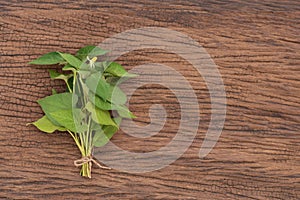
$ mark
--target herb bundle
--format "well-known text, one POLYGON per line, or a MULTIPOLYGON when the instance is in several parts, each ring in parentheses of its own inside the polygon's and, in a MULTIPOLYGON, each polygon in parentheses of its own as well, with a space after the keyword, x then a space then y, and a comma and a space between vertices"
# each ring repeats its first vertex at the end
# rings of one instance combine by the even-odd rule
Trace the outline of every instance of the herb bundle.
POLYGON ((45 54, 29 63, 37 65, 62 65, 62 73, 53 70, 49 70, 51 79, 60 79, 64 81, 67 88, 65 93, 57 93, 53 88, 52 95, 38 100, 38 102, 45 114, 43 117, 32 123, 40 130, 47 133, 52 133, 56 131, 66 131, 71 135, 80 151, 82 155, 81 159, 74 161, 75 166, 81 166, 80 175, 91 178, 91 171, 93 163, 102 168, 108 168, 99 164, 93 157, 93 148, 105 145, 119 128, 122 118, 134 118, 134 116, 125 105, 127 97, 117 85, 121 82, 137 75, 128 73, 121 65, 115 62, 104 61, 98 62, 98 57, 104 55, 108 52, 96 46, 87 46, 80 49, 74 56, 68 53, 52 52, 45 54))

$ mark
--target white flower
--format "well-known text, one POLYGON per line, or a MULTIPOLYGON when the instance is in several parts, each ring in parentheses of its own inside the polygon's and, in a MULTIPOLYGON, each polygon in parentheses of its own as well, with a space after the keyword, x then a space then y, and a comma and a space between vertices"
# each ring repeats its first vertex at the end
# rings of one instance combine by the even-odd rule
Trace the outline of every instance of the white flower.
POLYGON ((97 57, 93 57, 91 60, 87 55, 87 59, 89 62, 90 67, 93 69, 95 68, 95 62, 97 61, 97 57))

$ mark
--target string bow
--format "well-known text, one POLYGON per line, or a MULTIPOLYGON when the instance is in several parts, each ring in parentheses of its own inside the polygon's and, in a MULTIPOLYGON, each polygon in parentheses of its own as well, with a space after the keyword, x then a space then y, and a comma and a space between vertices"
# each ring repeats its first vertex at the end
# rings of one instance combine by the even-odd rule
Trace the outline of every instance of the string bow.
POLYGON ((74 161, 74 165, 77 167, 79 167, 87 163, 89 164, 90 168, 92 167, 92 163, 96 164, 99 168, 106 169, 112 169, 108 167, 102 165, 98 162, 91 156, 86 156, 84 157, 83 157, 80 159, 74 161))

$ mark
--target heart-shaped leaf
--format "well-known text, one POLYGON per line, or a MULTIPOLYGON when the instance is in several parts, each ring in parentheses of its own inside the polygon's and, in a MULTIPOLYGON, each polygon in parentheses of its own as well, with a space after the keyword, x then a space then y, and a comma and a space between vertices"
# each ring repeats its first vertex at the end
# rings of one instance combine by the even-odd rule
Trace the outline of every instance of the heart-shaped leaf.
POLYGON ((30 62, 29 63, 29 64, 44 65, 49 65, 56 64, 60 63, 64 61, 64 58, 57 52, 51 52, 46 54, 45 54, 38 58, 30 62))
POLYGON ((118 105, 122 105, 126 103, 127 99, 127 97, 125 93, 117 86, 109 85, 108 96, 108 100, 112 103, 118 105))
POLYGON ((110 86, 102 77, 102 73, 95 73, 86 79, 86 84, 91 91, 101 97, 105 100, 109 99, 109 94, 110 86))
POLYGON ((74 56, 70 54, 64 53, 60 53, 59 51, 60 56, 72 66, 76 68, 77 69, 79 69, 82 63, 83 62, 74 56))
POLYGON ((87 126, 86 124, 82 124, 82 120, 84 117, 84 113, 79 109, 78 109, 72 108, 74 109, 63 110, 59 110, 50 113, 51 117, 56 121, 62 126, 73 132, 81 133, 87 130, 87 126))
POLYGON ((110 115, 109 111, 105 110, 102 110, 96 107, 90 102, 88 102, 85 107, 91 114, 93 120, 98 123, 102 125, 110 125, 114 126, 118 128, 117 124, 113 121, 110 115))
POLYGON ((106 101, 107 100, 114 104, 119 105, 125 104, 127 100, 126 94, 117 86, 111 85, 105 81, 102 77, 102 73, 98 73, 100 72, 92 74, 90 77, 89 76, 86 80, 86 84, 91 91, 96 94, 104 100, 106 101))
POLYGON ((91 92, 89 94, 89 100, 97 107, 103 110, 112 110, 112 104, 110 102, 106 101, 105 101, 100 97, 91 92))
POLYGON ((65 75, 57 72, 53 70, 49 70, 50 78, 53 79, 60 79, 66 81, 71 77, 73 76, 73 74, 69 74, 65 75))
MULTIPOLYGON (((99 147, 103 146, 109 142, 109 141, 112 137, 118 130, 118 128, 114 126, 102 126, 102 129, 95 132, 95 134, 93 138, 93 144, 94 146, 99 147)), ((114 118, 115 123, 119 126, 121 122, 121 118, 114 118)))
POLYGON ((66 131, 66 128, 59 126, 54 125, 48 118, 47 116, 43 116, 43 117, 36 121, 32 123, 35 126, 40 130, 47 133, 52 133, 57 130, 60 131, 66 131))
POLYGON ((122 77, 135 77, 139 75, 129 73, 125 70, 123 66, 118 63, 114 62, 111 62, 109 66, 105 69, 105 72, 107 72, 113 75, 113 76, 122 77))
POLYGON ((136 118, 136 116, 124 105, 117 105, 113 107, 115 108, 113 109, 116 109, 119 115, 124 118, 136 118))
POLYGON ((74 104, 76 103, 78 98, 74 94, 74 99, 73 96, 71 93, 58 93, 60 94, 56 94, 49 96, 48 96, 37 101, 46 115, 52 123, 59 126, 60 124, 49 114, 59 110, 68 110, 72 109, 72 100, 74 100, 74 104))
POLYGON ((64 71, 72 71, 74 75, 75 71, 76 73, 76 68, 75 68, 71 65, 69 63, 65 65, 62 69, 64 71))

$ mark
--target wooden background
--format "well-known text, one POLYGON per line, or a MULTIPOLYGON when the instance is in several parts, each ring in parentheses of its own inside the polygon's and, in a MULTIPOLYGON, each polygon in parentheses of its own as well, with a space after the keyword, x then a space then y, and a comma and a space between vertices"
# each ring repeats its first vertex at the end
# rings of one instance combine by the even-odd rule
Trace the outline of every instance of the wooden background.
MULTIPOLYGON (((151 0, 141 2, 134 0, 112 1, 41 1, 33 0, 21 3, 15 0, 6 1, 0 0, 0 95, 0 198, 17 199, 285 199, 300 199, 300 73, 300 1, 285 0, 249 1, 236 0, 216 1, 166 1, 162 2, 151 0), (208 126, 210 117, 210 101, 206 85, 202 78, 195 79, 195 70, 183 59, 173 54, 157 50, 146 50, 130 53, 121 57, 119 61, 129 69, 136 65, 151 62, 156 62, 172 66, 189 80, 197 95, 201 111, 201 120, 199 132, 193 144, 181 158, 166 168, 156 171, 143 174, 130 174, 115 170, 105 170, 94 168, 92 180, 82 178, 78 174, 79 170, 73 165, 73 161, 81 156, 70 136, 64 133, 52 134, 43 134, 31 126, 26 127, 25 124, 41 117, 42 112, 35 100, 50 94, 53 87, 62 90, 63 83, 49 80, 47 70, 49 66, 29 66, 27 62, 46 52, 59 50, 73 53, 82 46, 90 44, 96 45, 106 38, 126 30, 147 26, 158 26, 180 31, 198 41, 208 52, 218 66, 224 82, 227 95, 227 114, 224 129, 218 143, 210 154, 201 161, 198 157, 198 152, 208 126)), ((128 136, 121 131, 114 136, 113 142, 124 149, 136 152, 152 151, 167 144, 176 132, 180 115, 180 109, 172 93, 164 87, 149 85, 139 89, 130 101, 130 107, 138 117, 137 123, 146 125, 149 121, 148 112, 149 106, 154 103, 162 103, 168 112, 168 122, 160 133, 155 137, 143 140, 128 136)))

